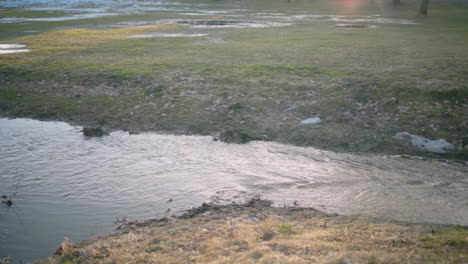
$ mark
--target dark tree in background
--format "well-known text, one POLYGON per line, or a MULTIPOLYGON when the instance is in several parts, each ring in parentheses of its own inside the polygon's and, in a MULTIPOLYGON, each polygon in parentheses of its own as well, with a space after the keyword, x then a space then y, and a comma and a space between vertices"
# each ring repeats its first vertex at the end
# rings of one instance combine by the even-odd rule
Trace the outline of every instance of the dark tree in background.
MULTIPOLYGON (((421 0, 421 3, 420 7, 419 12, 418 14, 422 15, 427 16, 429 1, 430 0, 421 0)), ((395 5, 396 6, 401 4, 401 0, 392 0, 393 5, 395 5)))
POLYGON ((420 11, 419 9, 419 14, 427 16, 427 12, 429 3, 429 0, 422 0, 421 2, 420 11))

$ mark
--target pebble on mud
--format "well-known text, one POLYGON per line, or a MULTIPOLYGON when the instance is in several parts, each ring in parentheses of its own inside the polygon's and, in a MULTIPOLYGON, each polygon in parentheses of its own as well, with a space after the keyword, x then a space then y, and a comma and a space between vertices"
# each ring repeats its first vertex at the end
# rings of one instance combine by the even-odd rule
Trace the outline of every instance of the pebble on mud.
POLYGON ((291 106, 285 109, 285 113, 286 112, 296 111, 298 108, 298 106, 294 105, 292 106, 291 106))
POLYGON ((309 118, 301 121, 300 124, 303 125, 318 124, 322 122, 322 120, 318 117, 312 117, 314 118, 309 118))

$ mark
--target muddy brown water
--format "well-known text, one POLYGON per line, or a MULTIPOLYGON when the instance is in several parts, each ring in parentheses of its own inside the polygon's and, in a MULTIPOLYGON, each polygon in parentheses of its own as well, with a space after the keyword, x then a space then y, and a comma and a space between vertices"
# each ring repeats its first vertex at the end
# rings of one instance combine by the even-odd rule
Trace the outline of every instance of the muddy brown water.
POLYGON ((361 214, 407 221, 468 225, 468 166, 431 160, 412 160, 377 156, 341 154, 310 148, 295 147, 268 142, 253 142, 243 145, 227 144, 215 141, 211 137, 163 135, 152 133, 133 135, 123 132, 116 132, 101 138, 85 138, 80 128, 61 122, 45 122, 28 119, 0 119, 0 195, 15 195, 13 207, 9 208, 4 204, 0 207, 0 257, 10 256, 14 259, 32 260, 48 256, 65 237, 77 241, 110 232, 116 227, 113 221, 124 216, 141 219, 164 216, 168 208, 175 213, 214 199, 222 203, 238 202, 256 195, 273 200, 277 206, 292 205, 295 200, 302 206, 308 206, 339 214, 361 214))

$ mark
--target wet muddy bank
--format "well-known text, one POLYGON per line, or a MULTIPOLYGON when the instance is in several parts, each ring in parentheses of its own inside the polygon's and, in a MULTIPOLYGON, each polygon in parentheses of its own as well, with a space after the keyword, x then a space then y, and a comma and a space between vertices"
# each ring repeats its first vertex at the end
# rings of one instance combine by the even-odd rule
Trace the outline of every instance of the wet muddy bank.
POLYGON ((334 263, 353 262, 400 263, 405 260, 414 263, 460 263, 468 260, 467 250, 468 246, 468 229, 463 227, 423 224, 411 224, 359 216, 343 216, 326 214, 311 208, 292 207, 288 208, 272 207, 269 201, 254 199, 242 204, 218 205, 211 203, 192 209, 179 216, 169 216, 159 219, 127 222, 119 227, 118 232, 77 243, 65 239, 52 257, 38 263, 101 263, 116 262, 137 263, 149 261, 153 263, 182 262, 198 263, 217 262, 265 263, 273 260, 290 263, 334 263))
MULTIPOLYGON (((127 99, 114 98, 102 105, 85 102, 95 100, 86 96, 76 95, 71 103, 76 110, 67 110, 63 111, 68 99, 55 105, 31 103, 32 105, 22 103, 8 106, 5 112, 0 110, 0 117, 9 118, 30 118, 46 121, 63 121, 77 126, 101 128, 107 133, 118 131, 127 131, 134 134, 150 132, 179 135, 207 135, 227 143, 245 143, 255 140, 270 141, 297 146, 307 146, 345 153, 364 153, 382 155, 404 155, 426 157, 430 159, 447 159, 462 162, 468 160, 468 146, 465 141, 447 141, 443 138, 427 138, 417 135, 410 134, 393 125, 389 127, 380 127, 373 131, 367 131, 368 134, 350 136, 354 129, 349 125, 341 131, 334 131, 341 136, 327 135, 328 127, 323 128, 324 124, 303 125, 304 120, 290 121, 285 122, 274 119, 257 122, 253 121, 262 117, 248 109, 255 106, 226 103, 221 109, 193 109, 188 113, 189 109, 183 109, 173 110, 174 104, 166 109, 156 110, 154 104, 140 103, 128 105, 127 99), (425 143, 418 143, 411 139, 407 139, 401 136, 407 134, 413 137, 425 139, 425 143), (432 148, 426 147, 426 143, 439 142, 446 142, 432 148), (107 103, 116 104, 111 106, 107 103), (152 113, 153 109, 158 112, 152 113)), ((333 117, 325 117, 326 126, 330 125, 334 127, 333 117)), ((291 116, 288 107, 284 111, 283 116, 291 116)), ((362 123, 362 121, 353 120, 352 122, 362 123)))
MULTIPOLYGON (((0 92, 0 116, 11 118, 22 117, 53 121, 62 121, 81 126, 102 127, 107 133, 121 130, 133 133, 152 132, 182 135, 208 135, 229 143, 244 143, 254 140, 271 141, 298 146, 310 146, 339 152, 421 156, 430 158, 441 159, 467 160, 468 147, 466 139, 458 137, 466 122, 462 117, 460 127, 451 127, 459 132, 449 135, 459 139, 441 138, 426 132, 425 128, 408 126, 392 119, 390 114, 372 105, 368 106, 356 103, 358 110, 344 111, 331 110, 317 111, 302 103, 303 99, 283 100, 290 96, 281 97, 273 104, 264 101, 255 93, 250 97, 246 96, 249 92, 234 91, 233 84, 217 80, 205 80, 197 76, 183 75, 179 77, 165 77, 150 85, 150 80, 136 81, 116 80, 119 84, 112 84, 111 76, 89 76, 88 85, 78 81, 65 82, 40 80, 32 82, 16 81, 7 76, 7 87, 22 87, 20 88, 7 88, 0 92), (399 135, 404 134, 430 142, 443 141, 448 148, 429 148, 424 143, 418 144, 399 135), (310 125, 304 121, 317 118, 321 121, 310 125), (232 95, 228 96, 221 90, 233 91, 232 95), (208 94, 211 89, 216 94, 208 94), (415 131, 412 135, 406 131, 415 131), (109 83, 94 83, 104 81, 109 83), (223 95, 216 95, 219 91, 223 95)), ((244 83, 248 86, 255 85, 256 81, 248 80, 244 83)), ((466 107, 462 104, 456 108, 457 114, 466 107)), ((172 38, 172 34, 160 36, 172 38)), ((273 86, 281 86, 283 82, 279 82, 273 86)), ((328 99, 320 103, 325 106, 328 99)))

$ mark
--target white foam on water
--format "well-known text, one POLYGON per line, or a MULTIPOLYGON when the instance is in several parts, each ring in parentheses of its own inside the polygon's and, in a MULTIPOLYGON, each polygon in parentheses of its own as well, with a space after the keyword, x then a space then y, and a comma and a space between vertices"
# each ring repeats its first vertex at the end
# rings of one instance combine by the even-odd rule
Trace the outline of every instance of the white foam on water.
POLYGON ((159 38, 176 37, 201 37, 209 35, 207 34, 187 34, 177 33, 174 33, 170 34, 146 34, 130 36, 133 38, 159 38))

